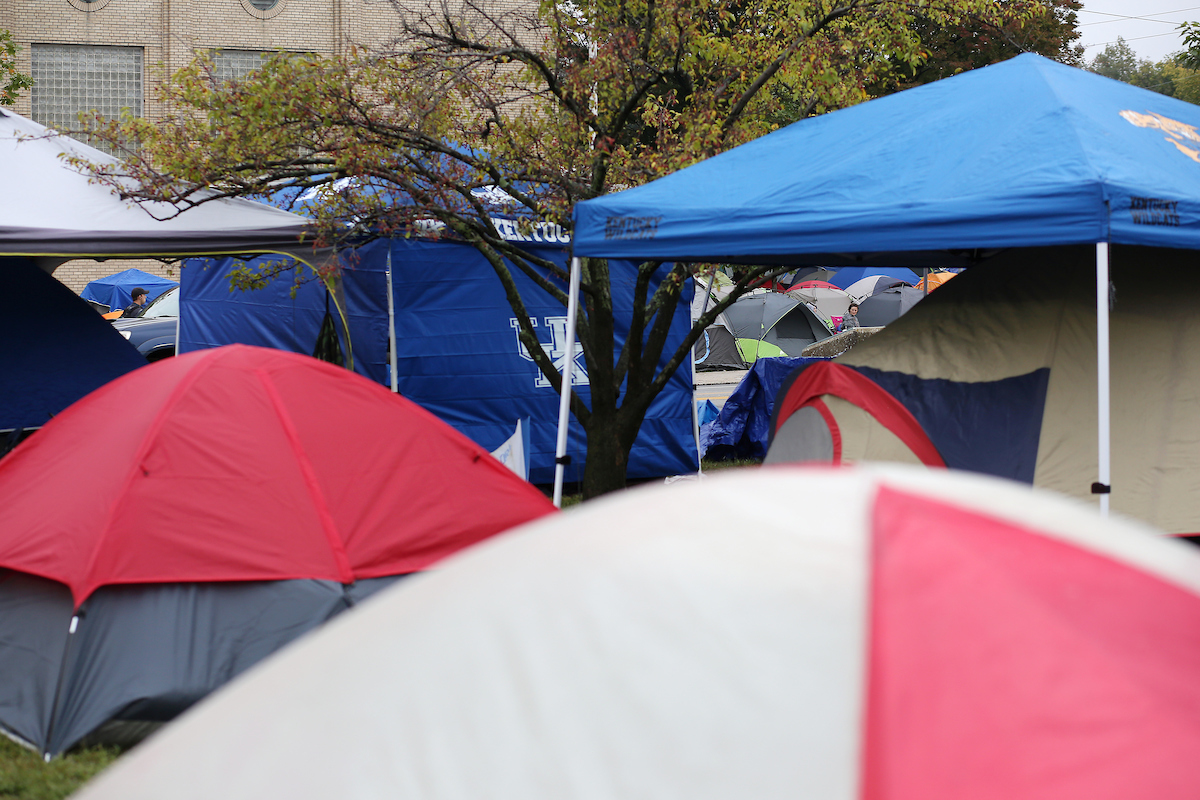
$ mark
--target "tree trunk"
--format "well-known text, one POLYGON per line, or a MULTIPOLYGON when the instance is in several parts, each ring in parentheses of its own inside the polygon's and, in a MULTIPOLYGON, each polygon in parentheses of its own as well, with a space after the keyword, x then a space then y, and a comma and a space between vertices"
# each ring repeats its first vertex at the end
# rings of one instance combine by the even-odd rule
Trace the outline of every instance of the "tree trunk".
POLYGON ((626 487, 626 474, 632 442, 625 443, 620 433, 620 420, 610 416, 599 420, 594 415, 587 431, 587 455, 583 473, 582 492, 584 501, 626 487))

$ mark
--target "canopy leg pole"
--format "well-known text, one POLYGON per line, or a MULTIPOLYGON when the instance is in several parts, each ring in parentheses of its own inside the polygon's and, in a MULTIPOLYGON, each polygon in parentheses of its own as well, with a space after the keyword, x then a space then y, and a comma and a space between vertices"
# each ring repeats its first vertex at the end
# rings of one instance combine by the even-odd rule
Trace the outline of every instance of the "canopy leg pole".
MULTIPOLYGON (((696 393, 697 379, 696 362, 693 351, 691 358, 691 381, 693 394, 692 403, 693 432, 696 445, 697 473, 703 474, 702 459, 700 449, 700 428, 698 418, 698 410, 696 404, 696 393)), ((712 276, 709 280, 707 292, 701 313, 701 317, 706 312, 713 294, 716 278, 716 267, 712 276)))
POLYGON ((390 388, 393 393, 398 393, 398 383, 395 320, 394 299, 392 264, 392 243, 389 239, 387 243, 388 249, 386 267, 388 313, 390 388))
POLYGON ((693 353, 690 358, 691 363, 692 409, 693 434, 696 447, 696 454, 697 474, 703 474, 702 461, 700 449, 700 427, 698 419, 698 412, 696 395, 697 379, 697 372, 693 353))
POLYGON ((929 271, 928 267, 922 267, 922 281, 923 297, 928 295, 929 287, 929 271))
POLYGON ((1110 271, 1109 266, 1109 246, 1107 242, 1098 242, 1096 250, 1097 372, 1098 448, 1098 482, 1092 485, 1092 492, 1099 495, 1101 516, 1108 517, 1111 488, 1111 440, 1109 306, 1110 271))
POLYGON ((563 484, 565 475, 567 441, 570 413, 571 384, 575 357, 575 339, 581 269, 581 260, 574 256, 571 260, 568 300, 565 350, 562 375, 555 464, 555 478, 553 504, 561 509, 563 484))

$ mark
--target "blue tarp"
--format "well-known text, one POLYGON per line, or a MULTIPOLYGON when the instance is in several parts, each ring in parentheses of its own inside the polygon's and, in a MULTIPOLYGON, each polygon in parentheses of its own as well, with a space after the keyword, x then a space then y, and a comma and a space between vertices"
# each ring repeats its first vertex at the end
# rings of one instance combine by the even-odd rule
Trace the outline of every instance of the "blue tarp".
POLYGON ((32 260, 19 257, 0 257, 0 296, 17 299, 0 316, 0 339, 7 344, 0 352, 0 430, 41 426, 76 400, 108 382, 148 362, 99 314, 52 276, 35 266, 32 260))
POLYGON ((131 292, 135 288, 140 287, 146 289, 148 294, 148 302, 153 300, 166 291, 180 285, 175 281, 132 268, 127 270, 89 282, 81 294, 81 298, 107 305, 113 310, 123 309, 132 302, 131 292))
POLYGON ((701 449, 710 460, 745 459, 764 459, 770 439, 770 422, 776 396, 784 380, 796 369, 826 359, 793 357, 759 358, 727 400, 716 420, 701 428, 701 449))
MULTIPOLYGON (((391 245, 395 305, 399 391, 491 451, 509 438, 517 419, 531 418, 530 479, 536 483, 551 483, 559 397, 518 343, 515 319, 491 265, 470 245, 446 241, 392 240, 391 245)), ((291 297, 292 282, 284 276, 262 290, 229 292, 227 276, 231 260, 194 260, 183 271, 180 352, 238 342, 312 354, 325 308, 325 288, 313 282, 300 286, 291 297)), ((360 248, 343 276, 356 372, 389 386, 386 277, 388 241, 380 240, 360 248)), ((692 390, 686 370, 679 370, 649 409, 630 458, 629 477, 646 478, 696 471, 696 458, 692 424, 692 390)), ((564 357, 565 309, 516 269, 512 270, 541 338, 556 359, 564 357)), ((629 320, 636 269, 628 262, 611 263, 616 321, 629 320)), ((584 434, 576 422, 569 433, 567 481, 579 480, 585 455, 584 434)), ((690 326, 690 290, 684 290, 664 359, 679 345, 690 326)), ((527 245, 539 255, 565 264, 566 254, 561 245, 527 245)), ((585 368, 582 351, 577 344, 577 372, 585 368)), ((331 409, 331 424, 336 424, 336 411, 331 409)))
POLYGON ((1028 53, 1013 59, 798 123, 641 187, 582 202, 575 207, 575 255, 752 263, 845 264, 846 253, 863 254, 862 263, 889 265, 969 264, 971 249, 1109 242, 1200 250, 1200 107, 1028 53))

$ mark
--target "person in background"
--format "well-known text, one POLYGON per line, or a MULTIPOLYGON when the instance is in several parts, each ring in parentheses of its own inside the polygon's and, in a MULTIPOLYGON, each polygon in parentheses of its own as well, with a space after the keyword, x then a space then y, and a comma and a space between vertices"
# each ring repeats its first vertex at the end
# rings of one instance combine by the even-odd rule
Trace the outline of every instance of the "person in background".
POLYGON ((133 302, 126 307, 122 313, 121 318, 129 318, 140 317, 145 309, 145 305, 148 294, 144 288, 137 287, 132 290, 131 296, 133 302))
POLYGON ((858 303, 851 303, 846 314, 843 318, 840 331, 844 331, 861 327, 860 323, 857 317, 858 307, 858 303))

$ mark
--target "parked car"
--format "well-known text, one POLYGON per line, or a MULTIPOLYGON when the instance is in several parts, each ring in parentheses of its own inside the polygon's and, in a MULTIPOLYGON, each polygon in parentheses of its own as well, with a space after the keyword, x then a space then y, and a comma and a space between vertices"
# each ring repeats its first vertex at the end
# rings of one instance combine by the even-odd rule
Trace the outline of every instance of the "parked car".
POLYGON ((165 292, 149 304, 141 316, 134 318, 121 318, 111 321, 114 326, 148 361, 152 362, 175 355, 179 310, 179 290, 177 286, 165 292))

